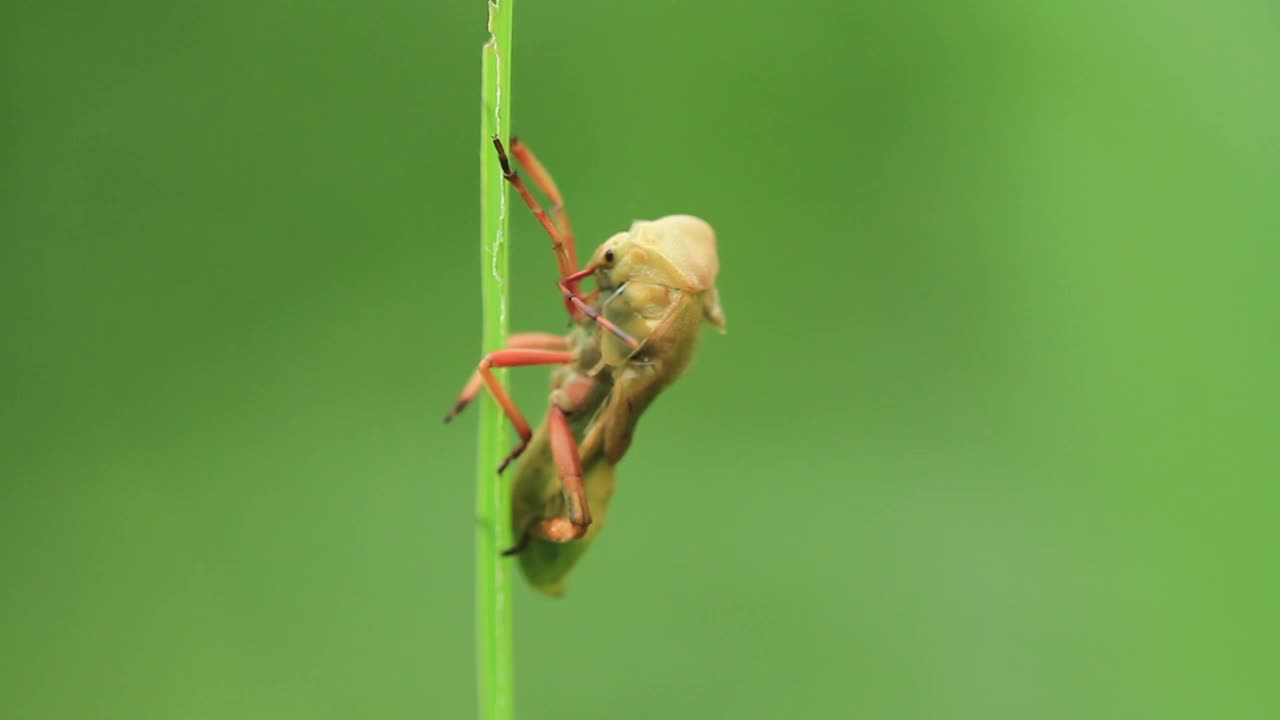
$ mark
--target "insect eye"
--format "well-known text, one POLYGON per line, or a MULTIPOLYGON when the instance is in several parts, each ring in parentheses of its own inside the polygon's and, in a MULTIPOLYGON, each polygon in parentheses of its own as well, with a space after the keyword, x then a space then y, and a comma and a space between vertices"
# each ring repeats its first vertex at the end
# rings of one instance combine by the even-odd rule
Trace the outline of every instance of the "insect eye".
POLYGON ((606 263, 613 263, 615 256, 613 249, 608 249, 605 254, 604 257, 606 263))

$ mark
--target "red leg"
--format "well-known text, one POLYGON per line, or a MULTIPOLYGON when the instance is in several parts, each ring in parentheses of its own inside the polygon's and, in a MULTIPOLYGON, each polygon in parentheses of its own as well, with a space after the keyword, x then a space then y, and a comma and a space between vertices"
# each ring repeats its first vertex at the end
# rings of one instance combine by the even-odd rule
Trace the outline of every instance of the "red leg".
POLYGON ((517 546, 507 553, 514 554, 526 545, 529 537, 536 537, 559 543, 567 542, 578 539, 585 535, 592 520, 582 477, 582 466, 578 447, 563 410, 557 406, 553 406, 549 415, 549 433, 552 452, 562 484, 562 491, 565 503, 566 517, 545 518, 534 523, 528 530, 517 546))
POLYGON ((551 212, 551 219, 563 237, 569 258, 571 268, 577 268, 576 245, 567 209, 559 190, 550 174, 540 162, 530 148, 514 135, 510 140, 512 154, 518 163, 528 174, 533 184, 554 203, 551 212))
POLYGON ((640 342, 607 319, 602 316, 576 292, 576 282, 594 272, 593 268, 589 267, 560 280, 559 286, 567 301, 593 321, 619 338, 634 350, 640 347, 640 342))
POLYGON ((552 406, 549 418, 549 435, 552 452, 562 484, 568 518, 575 527, 581 528, 580 536, 591 522, 591 518, 582 477, 583 471, 578 447, 564 411, 558 406, 552 406))
MULTIPOLYGON (((490 368, 569 364, 576 358, 572 352, 531 349, 505 349, 490 353, 481 360, 477 368, 477 374, 512 423, 521 439, 516 448, 503 460, 498 469, 501 474, 508 464, 522 453, 532 435, 531 428, 505 389, 493 374, 490 368)), ((463 391, 453 409, 445 418, 446 423, 470 403, 480 388, 473 379, 463 391)))
MULTIPOLYGON (((513 334, 508 339, 506 349, 533 349, 567 351, 569 347, 569 340, 564 336, 548 333, 530 332, 513 334)), ((468 405, 484 384, 484 379, 478 369, 472 376, 460 395, 456 404, 444 418, 444 422, 449 422, 468 405)))
POLYGON ((538 349, 564 351, 569 349, 569 339, 565 336, 551 333, 533 332, 511 334, 507 340, 506 348, 538 349))
POLYGON ((570 242, 557 228, 550 218, 533 196, 519 175, 511 166, 500 138, 494 136, 493 142, 498 154, 505 179, 510 182, 553 240, 553 250, 556 254, 560 277, 564 278, 573 274, 576 268, 575 251, 570 242))

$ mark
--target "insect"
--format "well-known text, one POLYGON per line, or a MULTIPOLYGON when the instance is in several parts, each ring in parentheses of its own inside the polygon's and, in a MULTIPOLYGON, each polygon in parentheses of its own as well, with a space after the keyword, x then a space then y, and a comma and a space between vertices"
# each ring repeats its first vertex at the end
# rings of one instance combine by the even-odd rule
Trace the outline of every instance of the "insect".
POLYGON ((614 487, 614 469, 628 450, 639 417, 665 387, 678 378, 690 362, 703 319, 723 332, 726 324, 715 282, 719 266, 714 232, 708 223, 690 215, 673 215, 650 221, 640 221, 604 241, 580 270, 569 217, 558 187, 530 149, 513 136, 510 153, 552 205, 550 214, 542 208, 511 164, 499 138, 492 139, 505 176, 551 237, 560 277, 557 283, 573 325, 568 334, 526 333, 512 335, 506 348, 487 353, 444 421, 452 420, 485 386, 497 401, 521 439, 497 469, 500 474, 512 461, 522 457, 512 489, 512 529, 518 543, 503 554, 518 556, 524 575, 536 589, 552 596, 563 593, 565 576, 600 532, 614 487), (553 365, 549 406, 544 422, 533 431, 491 368, 553 365), (590 277, 596 289, 584 294, 579 285, 590 277))

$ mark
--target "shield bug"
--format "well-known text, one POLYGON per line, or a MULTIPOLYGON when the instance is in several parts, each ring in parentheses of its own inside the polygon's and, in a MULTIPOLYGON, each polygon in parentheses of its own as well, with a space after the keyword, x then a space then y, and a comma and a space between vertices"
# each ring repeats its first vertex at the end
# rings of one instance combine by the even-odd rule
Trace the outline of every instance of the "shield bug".
POLYGON ((499 474, 514 460, 521 458, 512 491, 512 529, 518 543, 505 554, 518 556, 524 574, 535 588, 549 595, 562 594, 565 576, 601 530, 614 488, 615 468, 627 452, 639 417, 665 387, 674 382, 689 365, 703 320, 724 332, 725 320, 715 283, 719 265, 714 231, 707 222, 689 215, 672 215, 649 221, 638 221, 601 244, 582 268, 577 267, 576 249, 568 214, 556 184, 528 147, 512 137, 511 155, 553 205, 550 214, 542 208, 511 164, 499 137, 493 140, 505 176, 551 237, 560 277, 557 283, 573 326, 567 335, 528 333, 511 335, 507 347, 487 353, 444 421, 449 421, 486 387, 514 426, 521 440, 498 468, 499 474), (553 365, 548 411, 539 428, 532 429, 491 368, 553 365), (585 293, 580 286, 591 279, 596 287, 585 293))

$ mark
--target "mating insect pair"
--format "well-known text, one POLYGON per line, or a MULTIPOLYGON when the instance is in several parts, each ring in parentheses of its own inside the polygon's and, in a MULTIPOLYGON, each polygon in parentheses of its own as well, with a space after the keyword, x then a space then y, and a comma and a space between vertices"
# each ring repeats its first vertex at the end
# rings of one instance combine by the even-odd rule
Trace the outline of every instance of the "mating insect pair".
POLYGON ((550 214, 543 210, 510 163, 499 137, 493 141, 505 176, 551 236, 560 276, 558 284, 574 326, 567 335, 528 333, 511 335, 506 348, 487 353, 445 420, 449 421, 486 386, 520 435, 520 442, 499 467, 498 472, 523 455, 512 491, 512 529, 518 543, 505 554, 518 554, 524 575, 537 590, 554 595, 562 593, 565 576, 600 531, 614 487, 614 469, 628 449, 638 418, 662 389, 674 381, 690 363, 700 324, 704 319, 723 332, 725 323, 715 284, 718 262, 714 232, 706 222, 688 215, 672 215, 653 221, 638 221, 603 243, 580 270, 577 266, 576 250, 568 215, 557 186, 530 150, 517 139, 511 138, 511 154, 553 204, 550 214), (534 431, 496 378, 491 368, 554 364, 547 419, 534 431), (584 294, 579 287, 586 278, 594 278, 596 289, 584 294))

